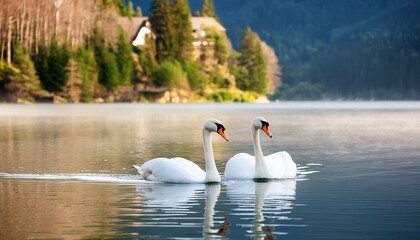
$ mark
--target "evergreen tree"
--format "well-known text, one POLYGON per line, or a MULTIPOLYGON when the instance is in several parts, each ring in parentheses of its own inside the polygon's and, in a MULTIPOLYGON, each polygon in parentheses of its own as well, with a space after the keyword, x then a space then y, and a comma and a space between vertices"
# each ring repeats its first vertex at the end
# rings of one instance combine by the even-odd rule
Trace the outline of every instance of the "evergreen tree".
POLYGON ((49 75, 48 66, 48 54, 47 49, 45 46, 41 45, 42 46, 39 46, 38 54, 34 55, 33 58, 34 63, 37 74, 39 77, 43 89, 46 89, 44 82, 44 80, 49 78, 48 73, 49 75))
POLYGON ((129 17, 132 17, 136 15, 135 11, 134 10, 133 2, 131 1, 128 2, 127 12, 129 17))
POLYGON ((207 17, 213 17, 215 19, 219 22, 221 22, 219 18, 218 18, 216 14, 213 0, 204 0, 200 13, 200 16, 207 17))
POLYGON ((24 52, 23 48, 19 45, 15 44, 13 51, 13 67, 3 66, 5 67, 0 67, 0 84, 3 87, 0 87, 0 91, 2 90, 6 92, 7 96, 7 100, 12 102, 27 101, 34 101, 33 97, 36 95, 41 95, 43 94, 41 90, 40 82, 36 74, 36 71, 33 63, 29 55, 24 52))
POLYGON ((76 56, 78 64, 78 73, 82 79, 81 96, 81 102, 92 102, 94 95, 95 87, 98 81, 98 72, 94 52, 88 48, 84 47, 80 47, 77 52, 76 56))
POLYGON ((136 11, 136 16, 139 17, 143 17, 143 15, 142 10, 140 6, 137 6, 136 11))
POLYGON ((46 90, 50 92, 54 92, 57 93, 62 91, 67 82, 68 78, 68 73, 67 66, 70 58, 70 54, 66 46, 59 47, 55 40, 50 46, 48 56, 48 75, 47 79, 44 79, 43 83, 46 90))
POLYGON ((92 41, 93 43, 95 53, 95 57, 98 67, 98 79, 99 83, 105 87, 109 91, 114 91, 118 86, 120 82, 120 75, 119 73, 117 59, 111 48, 107 46, 103 38, 102 32, 97 26, 94 30, 94 33, 92 41))
POLYGON ((117 59, 115 55, 112 51, 111 49, 104 49, 103 54, 102 52, 103 58, 103 60, 99 62, 99 83, 101 83, 107 90, 112 92, 116 90, 116 89, 120 84, 120 75, 118 70, 118 66, 117 59))
POLYGON ((243 35, 241 42, 239 62, 239 66, 246 69, 247 74, 241 78, 237 79, 237 84, 240 89, 245 90, 249 90, 257 92, 264 95, 267 91, 268 83, 267 67, 265 62, 260 40, 257 34, 252 31, 248 26, 243 35))
POLYGON ((175 59, 176 55, 176 49, 175 30, 173 26, 173 18, 168 0, 155 0, 152 2, 149 20, 151 25, 152 30, 156 36, 155 42, 156 50, 156 58, 160 63, 166 61, 175 59))
POLYGON ((134 66, 133 60, 131 55, 132 53, 132 46, 126 37, 124 31, 120 25, 118 31, 117 53, 118 54, 116 54, 118 66, 119 68, 121 80, 120 81, 121 85, 128 85, 131 83, 131 79, 133 72, 133 64, 134 66))
POLYGON ((49 92, 58 93, 62 91, 64 86, 66 85, 68 74, 67 66, 70 58, 70 53, 66 46, 58 46, 57 42, 53 41, 48 48, 43 46, 39 47, 39 53, 34 57, 35 61, 35 67, 42 84, 42 87, 49 92))
POLYGON ((155 47, 153 39, 149 38, 145 38, 145 45, 139 48, 138 47, 139 57, 139 61, 141 65, 141 74, 143 79, 142 80, 147 82, 151 80, 154 72, 158 66, 158 64, 156 58, 156 54, 155 47))
POLYGON ((189 6, 187 0, 175 0, 172 6, 172 10, 174 18, 173 22, 176 35, 174 40, 177 42, 176 47, 176 56, 178 60, 183 61, 189 60, 192 58, 193 44, 192 45, 193 39, 192 32, 191 19, 191 15, 189 6))

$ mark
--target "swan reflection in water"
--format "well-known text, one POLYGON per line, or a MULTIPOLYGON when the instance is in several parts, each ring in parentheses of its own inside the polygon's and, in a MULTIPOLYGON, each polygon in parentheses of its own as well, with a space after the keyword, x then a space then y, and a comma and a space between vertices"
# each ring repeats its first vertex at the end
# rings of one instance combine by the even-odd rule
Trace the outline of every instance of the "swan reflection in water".
MULTIPOLYGON (((142 209, 141 226, 146 227, 150 227, 154 226, 161 227, 177 227, 182 228, 181 235, 185 234, 187 228, 202 228, 202 236, 205 238, 216 237, 224 234, 223 221, 221 221, 220 227, 214 222, 215 206, 221 191, 221 184, 172 184, 158 183, 156 184, 145 184, 137 187, 137 191, 140 195, 142 199, 142 209)), ((167 232, 161 231, 154 237, 166 237, 164 234, 174 234, 174 231, 167 232)), ((194 231, 198 234, 201 230, 194 231)), ((173 235, 167 237, 175 237, 173 235)))
POLYGON ((139 186, 137 190, 142 198, 141 215, 140 219, 142 227, 160 227, 146 230, 153 233, 149 235, 144 234, 151 237, 177 237, 186 238, 193 237, 214 238, 218 239, 227 237, 240 238, 245 236, 255 239, 273 238, 277 235, 285 235, 285 231, 281 232, 275 227, 285 226, 275 221, 289 220, 287 216, 292 210, 296 191, 296 180, 284 180, 260 183, 251 181, 235 182, 229 182, 222 184, 146 184, 139 186), (171 227, 171 231, 160 231, 161 227, 171 227))
POLYGON ((291 179, 286 180, 263 182, 255 182, 251 181, 239 182, 228 182, 226 187, 227 197, 234 207, 231 212, 232 218, 239 217, 239 223, 237 225, 248 229, 246 235, 256 239, 275 239, 274 235, 285 235, 288 233, 275 228, 287 225, 278 223, 278 221, 291 220, 288 216, 293 208, 293 203, 296 193, 296 181, 291 179))

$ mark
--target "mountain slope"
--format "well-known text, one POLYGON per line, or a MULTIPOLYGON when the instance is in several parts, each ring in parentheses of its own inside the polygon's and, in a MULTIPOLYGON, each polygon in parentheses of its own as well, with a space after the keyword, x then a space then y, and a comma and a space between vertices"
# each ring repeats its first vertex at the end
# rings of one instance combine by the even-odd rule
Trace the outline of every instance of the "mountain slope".
MULTIPOLYGON (((226 28, 234 47, 238 48, 242 34, 246 26, 250 26, 262 39, 275 49, 283 69, 283 88, 275 97, 290 97, 291 92, 286 91, 303 82, 307 82, 317 88, 325 97, 344 98, 419 99, 420 95, 420 73, 419 62, 420 50, 418 44, 420 40, 420 0, 376 0, 372 1, 356 0, 215 0, 216 12, 226 28)), ((199 10, 203 1, 190 1, 192 12, 199 10)), ((146 16, 148 11, 148 1, 139 1, 146 16)))

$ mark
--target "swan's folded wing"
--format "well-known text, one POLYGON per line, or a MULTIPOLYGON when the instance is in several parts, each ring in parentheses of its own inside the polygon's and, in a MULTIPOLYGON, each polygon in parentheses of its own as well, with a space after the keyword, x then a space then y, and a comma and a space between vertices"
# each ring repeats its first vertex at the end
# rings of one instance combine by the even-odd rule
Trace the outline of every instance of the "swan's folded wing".
POLYGON ((177 183, 189 183, 204 182, 205 176, 205 172, 194 163, 186 159, 180 158, 174 158, 170 159, 166 158, 157 158, 148 161, 139 167, 135 166, 141 176, 147 180, 151 181, 155 181, 177 183))
POLYGON ((265 156, 266 161, 269 166, 270 170, 274 177, 279 179, 292 178, 296 177, 297 171, 297 167, 289 153, 285 151, 280 151, 282 152, 278 152, 265 156))
POLYGON ((226 163, 224 174, 225 179, 229 180, 230 179, 253 179, 254 175, 255 167, 255 157, 249 154, 245 153, 239 153, 235 155, 226 163))

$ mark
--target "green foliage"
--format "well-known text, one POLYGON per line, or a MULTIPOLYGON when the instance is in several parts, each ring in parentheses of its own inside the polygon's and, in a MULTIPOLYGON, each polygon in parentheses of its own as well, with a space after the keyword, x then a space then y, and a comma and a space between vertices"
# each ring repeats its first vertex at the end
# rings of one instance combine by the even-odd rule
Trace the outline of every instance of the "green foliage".
POLYGON ((152 2, 151 9, 149 19, 151 26, 152 30, 156 36, 155 42, 156 50, 156 56, 157 60, 161 63, 165 61, 170 61, 176 58, 177 49, 175 35, 176 37, 176 30, 173 25, 173 15, 171 11, 171 7, 168 0, 155 0, 152 2))
POLYGON ((205 26, 203 29, 207 32, 205 38, 207 42, 211 42, 214 43, 215 47, 215 56, 217 59, 219 64, 225 64, 227 60, 229 52, 228 51, 227 40, 225 35, 219 32, 216 28, 212 27, 205 26))
POLYGON ((113 51, 111 47, 107 46, 102 36, 103 35, 100 29, 97 26, 94 31, 94 34, 92 38, 92 42, 94 47, 95 54, 95 58, 97 63, 99 73, 98 78, 99 83, 105 87, 109 91, 114 91, 120 84, 120 71, 119 73, 117 58, 113 51))
POLYGON ((193 61, 187 61, 182 63, 182 67, 187 76, 189 84, 192 90, 203 90, 206 84, 206 77, 201 71, 201 65, 199 62, 193 61))
POLYGON ((199 16, 208 17, 212 17, 218 21, 219 22, 221 22, 219 18, 218 18, 216 14, 214 5, 213 0, 204 0, 201 10, 199 14, 199 16))
POLYGON ((268 81, 267 68, 261 46, 261 42, 257 34, 255 33, 248 27, 245 31, 241 42, 240 55, 238 61, 239 67, 237 74, 239 75, 238 82, 238 87, 243 90, 254 91, 261 94, 266 94, 268 86, 268 81))
POLYGON ((120 84, 120 75, 119 73, 117 59, 115 55, 111 50, 107 49, 106 49, 100 54, 102 58, 99 62, 97 58, 99 69, 99 83, 103 85, 107 90, 113 92, 120 84))
POLYGON ((127 11, 127 15, 130 17, 136 16, 136 12, 134 10, 133 2, 131 1, 128 2, 127 11))
POLYGON ((258 98, 258 94, 254 92, 250 91, 243 91, 233 90, 222 89, 215 91, 205 97, 209 100, 216 102, 254 102, 258 98))
POLYGON ((219 66, 215 66, 210 74, 210 78, 212 83, 217 87, 215 88, 228 88, 230 84, 229 80, 225 78, 219 66))
POLYGON ((186 61, 192 59, 193 44, 192 46, 193 41, 191 21, 191 15, 187 0, 175 0, 173 4, 171 9, 173 17, 173 28, 176 29, 175 34, 176 47, 175 52, 177 60, 182 61, 186 61))
POLYGON ((127 16, 129 17, 134 16, 134 13, 132 5, 133 5, 131 1, 129 1, 128 5, 129 7, 131 3, 131 8, 126 6, 125 1, 123 0, 102 0, 105 7, 106 6, 115 7, 120 15, 123 16, 127 16))
MULTIPOLYGON (((157 68, 158 66, 157 60, 156 60, 152 45, 146 43, 146 45, 141 47, 136 48, 139 58, 139 62, 141 63, 142 71, 142 75, 147 78, 152 78, 153 74, 157 68)), ((151 40, 145 40, 148 42, 151 40)))
POLYGON ((235 97, 233 93, 231 91, 224 89, 217 91, 211 94, 208 98, 210 100, 216 102, 233 102, 235 97))
POLYGON ((154 84, 159 87, 166 87, 170 89, 177 88, 188 88, 188 82, 186 73, 183 70, 180 63, 175 61, 166 61, 168 62, 163 62, 157 69, 154 74, 154 84))
POLYGON ((120 85, 128 85, 131 83, 131 79, 133 74, 134 64, 131 54, 132 54, 133 50, 132 46, 126 37, 124 31, 120 26, 118 30, 118 35, 117 50, 116 54, 118 66, 120 73, 120 85))
POLYGON ((81 102, 92 102, 94 95, 95 87, 98 82, 98 72, 95 58, 94 51, 81 46, 76 53, 76 57, 78 64, 78 70, 77 70, 80 75, 82 80, 81 95, 81 102))
POLYGON ((415 31, 409 32, 393 36, 377 38, 372 36, 363 40, 341 42, 340 44, 334 45, 326 52, 309 62, 305 67, 300 67, 299 77, 304 80, 322 84, 325 89, 327 97, 332 98, 338 98, 391 99, 420 99, 420 67, 420 45, 418 44, 420 37, 420 27, 415 31))
POLYGON ((58 93, 62 91, 67 82, 68 74, 67 66, 70 58, 70 52, 66 46, 59 46, 56 41, 53 41, 48 48, 43 46, 40 46, 38 54, 34 56, 35 62, 35 67, 38 75, 41 81, 43 88, 49 92, 58 93))
POLYGON ((13 51, 13 58, 12 66, 0 66, 0 93, 6 94, 6 100, 13 102, 24 101, 34 101, 34 96, 41 93, 40 81, 36 75, 36 71, 33 63, 29 55, 23 49, 19 44, 15 44, 13 51))

